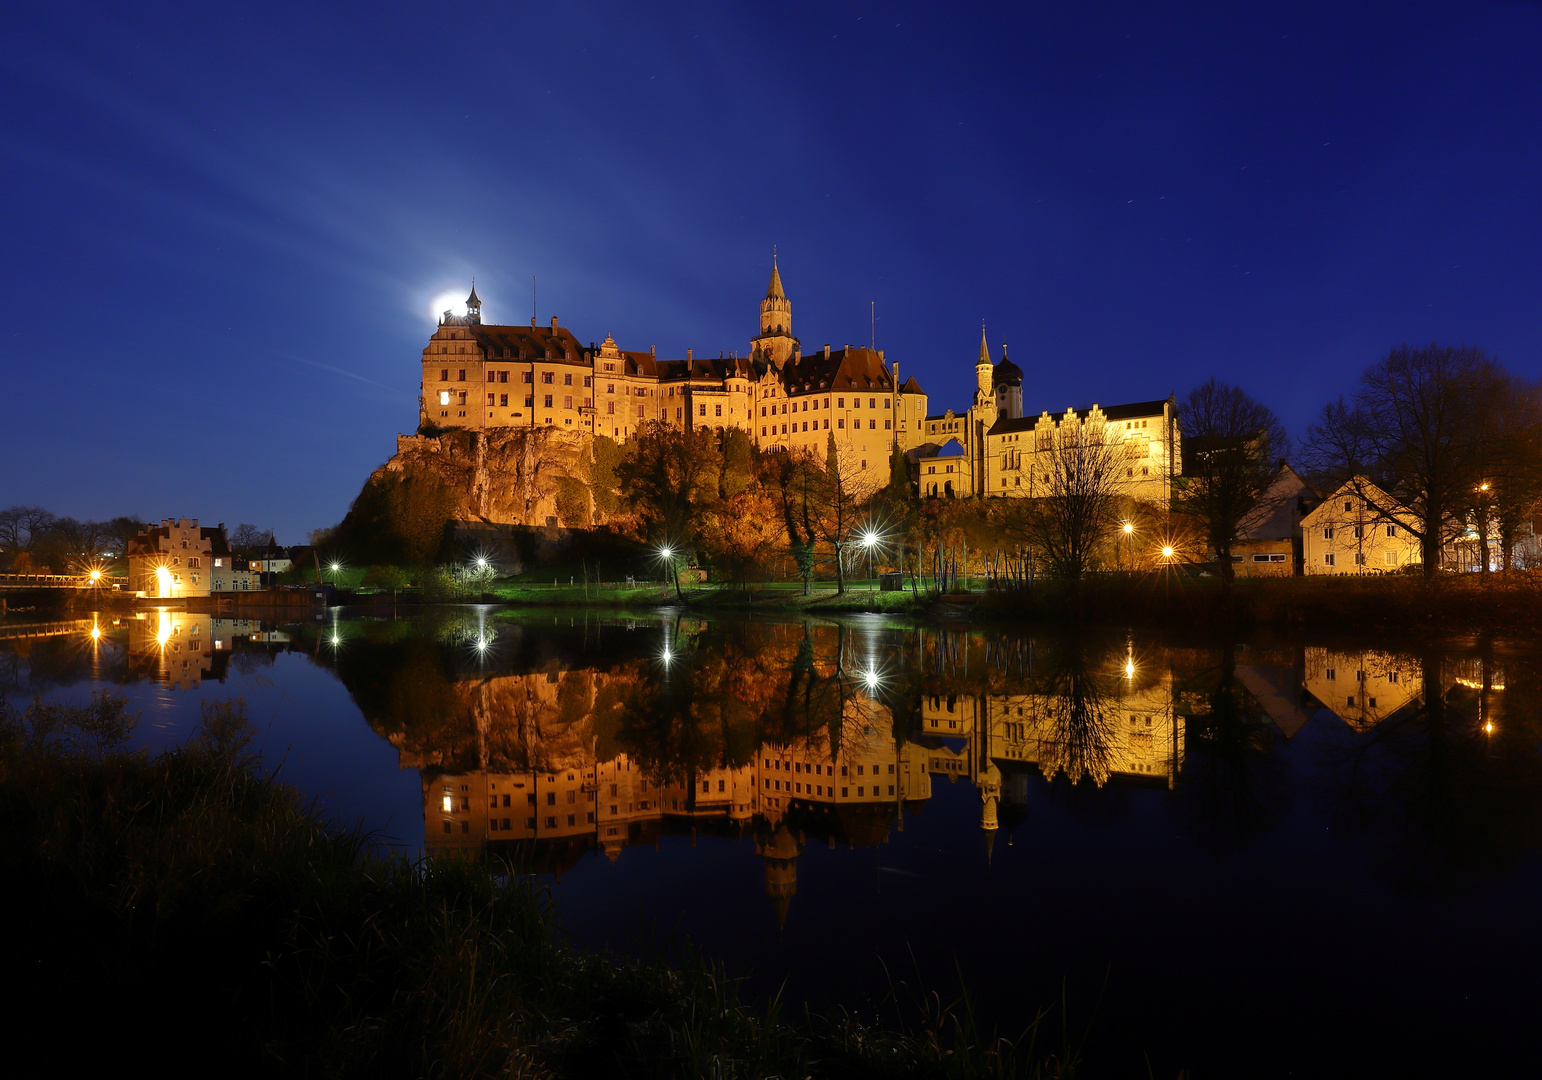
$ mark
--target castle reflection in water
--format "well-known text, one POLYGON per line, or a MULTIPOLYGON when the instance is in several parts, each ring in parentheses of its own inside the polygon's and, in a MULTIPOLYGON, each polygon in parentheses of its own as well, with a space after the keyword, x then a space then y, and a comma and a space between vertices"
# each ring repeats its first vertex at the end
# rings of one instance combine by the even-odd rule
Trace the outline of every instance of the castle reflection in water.
MULTIPOLYGON (((1188 649, 1093 632, 1032 638, 988 631, 891 625, 880 620, 838 623, 595 616, 513 618, 483 608, 433 612, 400 622, 349 620, 335 608, 320 621, 277 625, 170 609, 0 628, 0 675, 10 696, 86 678, 187 689, 296 654, 336 674, 373 728, 421 778, 426 845, 430 855, 492 854, 524 870, 561 873, 589 854, 616 859, 667 835, 720 835, 752 842, 764 860, 765 886, 783 916, 795 891, 798 857, 811 841, 862 847, 885 843, 930 798, 938 781, 971 785, 978 802, 978 851, 988 860, 999 832, 1024 819, 1032 783, 1173 789, 1200 831, 1219 825, 1218 843, 1257 834, 1278 818, 1278 749, 1312 727, 1341 761, 1360 761, 1358 747, 1380 739, 1383 763, 1441 783, 1472 777, 1474 798, 1528 798, 1515 778, 1529 776, 1538 673, 1523 660, 1508 694, 1504 669, 1482 657, 1290 644, 1188 649), (1434 772, 1420 765, 1419 746, 1448 755, 1434 772)), ((1361 763, 1331 783, 1355 792, 1378 774, 1361 763)), ((1511 807, 1496 810, 1495 822, 1525 819, 1511 807)))
MULTIPOLYGON (((1287 741, 1318 714, 1360 731, 1416 704, 1426 689, 1420 660, 1408 656, 1299 647, 1230 658, 1163 648, 1145 656, 1123 637, 1041 643, 962 631, 807 624, 555 620, 552 626, 480 619, 440 630, 446 661, 425 663, 402 643, 378 705, 355 691, 375 727, 396 745, 402 766, 421 770, 426 846, 432 855, 492 853, 525 870, 561 873, 589 853, 617 860, 627 848, 654 845, 664 835, 725 835, 754 840, 780 918, 795 892, 798 857, 810 841, 859 847, 884 843, 932 794, 935 781, 968 783, 977 792, 982 857, 989 860, 1000 827, 1022 819, 1031 779, 1172 789, 1183 771, 1189 724, 1206 725, 1229 694, 1243 703, 1240 710, 1287 741)), ((1500 692, 1504 685, 1476 661, 1443 669, 1446 687, 1465 681, 1500 692)), ((335 656, 344 681, 359 686, 346 645, 335 656)))

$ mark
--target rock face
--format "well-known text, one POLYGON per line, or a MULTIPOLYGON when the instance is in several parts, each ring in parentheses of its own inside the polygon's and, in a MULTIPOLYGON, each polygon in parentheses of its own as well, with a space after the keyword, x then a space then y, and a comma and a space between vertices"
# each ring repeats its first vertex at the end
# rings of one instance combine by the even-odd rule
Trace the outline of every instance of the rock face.
POLYGON ((478 520, 496 524, 584 526, 595 524, 595 501, 590 488, 588 439, 579 434, 547 427, 474 431, 454 430, 435 435, 397 435, 397 453, 381 468, 393 472, 423 469, 438 474, 461 499, 455 516, 460 520, 478 520))

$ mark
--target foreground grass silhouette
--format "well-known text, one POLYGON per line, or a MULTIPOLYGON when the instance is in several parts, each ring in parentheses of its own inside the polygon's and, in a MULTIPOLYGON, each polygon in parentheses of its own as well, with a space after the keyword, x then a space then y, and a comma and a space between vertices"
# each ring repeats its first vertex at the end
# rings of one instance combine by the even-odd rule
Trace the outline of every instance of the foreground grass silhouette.
POLYGON ((573 952, 562 945, 537 883, 473 861, 411 861, 381 854, 365 834, 327 826, 293 789, 264 775, 240 701, 206 703, 200 728, 183 747, 155 755, 126 749, 135 724, 122 697, 101 693, 84 706, 0 706, 0 893, 11 940, 0 966, 9 995, 7 1062, 15 1075, 143 1066, 174 1076, 183 1072, 342 1077, 612 1076, 617 1077, 1072 1077, 1075 1054, 1048 1055, 1037 1041, 1044 1014, 1013 1039, 976 1032, 967 997, 951 1004, 932 993, 884 1003, 897 1019, 890 1029, 866 1024, 847 1012, 784 1018, 779 1005, 749 1007, 722 972, 702 963, 683 971, 573 952))

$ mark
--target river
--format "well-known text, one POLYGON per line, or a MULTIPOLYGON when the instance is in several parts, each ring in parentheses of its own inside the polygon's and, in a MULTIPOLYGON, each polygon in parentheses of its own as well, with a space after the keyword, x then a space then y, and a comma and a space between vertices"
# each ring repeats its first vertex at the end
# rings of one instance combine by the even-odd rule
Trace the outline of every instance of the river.
POLYGON ((887 1017, 929 991, 970 994, 979 1023, 1016 1031, 1043 1007, 1068 1025, 1094 1075, 1228 1077, 1506 1072, 1529 1051, 1542 940, 1542 650, 1530 642, 1464 641, 1413 646, 1353 637, 1216 640, 1197 627, 1164 636, 1104 629, 1042 632, 940 626, 878 616, 816 621, 451 607, 385 620, 338 609, 303 622, 235 620, 156 609, 27 627, 7 622, 0 637, 0 685, 11 700, 83 700, 93 689, 123 692, 142 716, 136 739, 152 750, 174 745, 195 727, 203 700, 243 698, 268 767, 328 813, 411 855, 495 857, 544 878, 576 947, 685 960, 695 952, 745 980, 745 993, 887 1017))

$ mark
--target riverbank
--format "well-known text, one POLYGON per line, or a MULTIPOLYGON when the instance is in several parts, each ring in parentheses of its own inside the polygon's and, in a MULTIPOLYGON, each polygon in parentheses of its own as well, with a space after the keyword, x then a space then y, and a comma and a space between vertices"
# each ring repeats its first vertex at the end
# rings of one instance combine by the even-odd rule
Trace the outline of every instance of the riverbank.
POLYGON ((848 1013, 809 1015, 784 1002, 755 1006, 739 1000, 734 983, 706 962, 680 970, 577 953, 562 943, 558 919, 536 881, 471 861, 416 862, 385 856, 359 831, 330 827, 248 753, 252 732, 239 702, 206 702, 203 723, 184 747, 153 756, 127 750, 135 722, 121 697, 101 693, 84 707, 34 705, 23 714, 0 704, 0 863, 9 884, 0 903, 18 933, 0 963, 8 985, 27 988, 13 999, 7 1059, 19 1073, 149 1065, 162 1072, 205 1069, 211 1060, 240 1075, 420 1076, 1071 1076, 1075 1055, 1048 1058, 1031 1029, 1009 1042, 975 1032, 966 1002, 949 1006, 920 992, 897 1013, 904 1029, 869 1026, 848 1013))
POLYGON ((1427 582, 1419 577, 1392 575, 1316 577, 1238 580, 1228 592, 1216 578, 1111 575, 1092 577, 1078 583, 1042 581, 1027 589, 949 594, 905 590, 875 591, 856 584, 842 594, 829 587, 814 587, 805 595, 801 585, 778 583, 740 588, 699 586, 665 594, 659 586, 603 589, 544 585, 496 585, 486 598, 513 606, 587 606, 654 607, 665 603, 700 612, 731 611, 788 614, 835 614, 876 612, 951 619, 962 616, 978 621, 1163 627, 1202 625, 1235 629, 1264 628, 1460 634, 1542 632, 1542 571, 1518 571, 1507 574, 1446 574, 1427 582))

